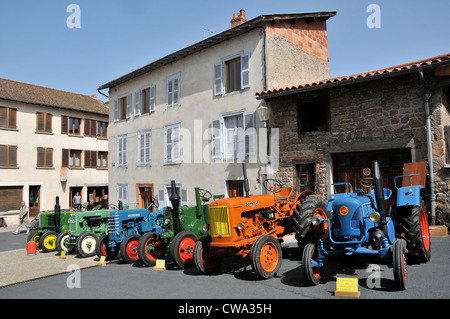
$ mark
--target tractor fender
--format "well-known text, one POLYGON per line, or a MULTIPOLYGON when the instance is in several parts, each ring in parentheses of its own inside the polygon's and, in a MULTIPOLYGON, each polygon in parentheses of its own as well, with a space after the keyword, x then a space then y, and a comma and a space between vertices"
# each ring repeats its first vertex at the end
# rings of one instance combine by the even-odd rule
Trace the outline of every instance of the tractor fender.
POLYGON ((421 193, 424 188, 423 186, 411 186, 407 187, 402 187, 398 189, 397 196, 397 207, 406 206, 421 206, 421 193))
POLYGON ((313 195, 317 194, 316 193, 310 190, 306 190, 304 191, 303 191, 296 197, 294 201, 295 205, 292 207, 295 207, 297 203, 298 203, 302 200, 308 196, 313 195))

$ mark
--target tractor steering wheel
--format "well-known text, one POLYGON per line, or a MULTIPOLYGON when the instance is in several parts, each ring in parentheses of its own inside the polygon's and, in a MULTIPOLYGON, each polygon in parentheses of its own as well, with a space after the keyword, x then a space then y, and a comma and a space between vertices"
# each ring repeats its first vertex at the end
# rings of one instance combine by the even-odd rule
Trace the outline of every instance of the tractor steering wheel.
POLYGON ((150 198, 150 204, 147 208, 147 210, 151 207, 152 203, 153 205, 157 210, 159 207, 159 203, 157 199, 152 196, 150 198))
POLYGON ((275 193, 280 192, 283 187, 282 183, 277 180, 273 179, 265 179, 263 183, 263 187, 270 192, 274 192, 275 193), (273 186, 272 184, 273 182, 273 186))
POLYGON ((199 193, 200 197, 205 199, 205 201, 209 201, 212 197, 212 196, 211 192, 208 191, 204 189, 199 188, 199 193))
POLYGON ((362 178, 360 181, 361 186, 368 188, 371 188, 373 185, 373 178, 371 177, 364 177, 366 178, 362 178))

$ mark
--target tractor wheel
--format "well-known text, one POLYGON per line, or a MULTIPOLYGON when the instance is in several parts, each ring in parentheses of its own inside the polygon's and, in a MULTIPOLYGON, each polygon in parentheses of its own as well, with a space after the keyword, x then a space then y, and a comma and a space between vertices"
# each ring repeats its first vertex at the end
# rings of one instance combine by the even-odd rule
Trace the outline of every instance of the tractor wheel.
POLYGON ((210 242, 211 244, 211 237, 207 236, 197 241, 194 248, 194 263, 196 267, 201 273, 206 274, 210 274, 218 271, 222 263, 223 257, 215 253, 215 251, 211 249, 210 242))
POLYGON ((96 249, 96 253, 99 258, 103 256, 106 256, 105 260, 111 260, 115 259, 119 252, 116 248, 113 252, 108 246, 109 238, 106 234, 104 234, 100 236, 101 237, 97 240, 96 249))
POLYGON ((45 233, 40 237, 39 244, 40 248, 45 252, 52 252, 56 250, 56 240, 58 235, 59 234, 54 231, 49 231, 45 233))
POLYGON ((420 262, 428 262, 431 257, 431 245, 429 227, 425 211, 422 206, 413 206, 402 210, 401 213, 401 218, 402 232, 405 232, 406 247, 408 251, 408 256, 420 262))
POLYGON ((260 278, 266 279, 274 277, 280 269, 282 262, 282 251, 281 246, 279 242, 275 237, 268 235, 263 235, 258 238, 254 243, 251 250, 250 255, 251 265, 253 269, 260 278))
POLYGON ((172 242, 171 249, 171 255, 174 260, 178 266, 182 269, 188 268, 193 265, 194 259, 194 247, 198 239, 196 235, 191 231, 182 231, 175 236, 172 242))
POLYGON ((135 261, 139 260, 138 251, 137 252, 140 235, 136 234, 130 234, 124 238, 120 246, 120 254, 121 256, 126 262, 131 263, 135 262, 135 261))
POLYGON ((39 244, 40 239, 41 235, 39 231, 37 230, 33 230, 32 232, 31 230, 27 237, 27 242, 34 241, 36 243, 37 247, 40 247, 39 244))
MULTIPOLYGON (((298 204, 294 210, 293 219, 294 225, 294 229, 296 233, 295 238, 297 239, 299 248, 303 248, 309 243, 315 242, 316 240, 312 223, 312 218, 317 208, 325 212, 327 204, 326 199, 319 195, 308 195, 302 202, 298 204)), ((329 213, 326 213, 329 219, 332 216, 328 216, 329 213)))
POLYGON ((320 282, 322 276, 323 268, 318 266, 313 266, 313 261, 316 262, 318 261, 316 248, 316 244, 310 243, 305 246, 303 251, 302 258, 302 268, 304 276, 310 285, 318 285, 320 282))
POLYGON ((406 251, 406 245, 405 241, 400 239, 395 241, 392 247, 393 261, 394 280, 396 285, 398 289, 403 290, 407 289, 407 268, 406 255, 405 257, 406 251))
POLYGON ((156 266, 156 260, 164 257, 165 254, 164 247, 159 234, 154 232, 148 232, 143 235, 139 240, 137 249, 139 258, 142 262, 148 266, 156 266))
POLYGON ((73 253, 76 249, 75 245, 69 243, 70 241, 70 231, 66 231, 59 234, 58 235, 56 239, 56 247, 57 251, 61 254, 64 250, 67 254, 69 254, 73 253))
POLYGON ((77 238, 76 243, 76 245, 77 251, 80 256, 84 258, 93 257, 96 253, 96 246, 98 238, 97 237, 94 232, 84 232, 77 238))

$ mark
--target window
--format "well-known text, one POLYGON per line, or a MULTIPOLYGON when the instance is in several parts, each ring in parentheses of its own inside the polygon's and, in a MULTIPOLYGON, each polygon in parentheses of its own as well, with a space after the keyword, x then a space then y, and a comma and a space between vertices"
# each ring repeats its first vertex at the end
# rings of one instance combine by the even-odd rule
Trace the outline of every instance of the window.
POLYGON ((53 167, 53 149, 51 148, 44 148, 38 147, 37 150, 37 167, 42 168, 49 168, 53 167))
POLYGON ((108 123, 106 122, 97 121, 97 137, 101 137, 106 138, 107 136, 107 131, 108 123))
POLYGON ((117 184, 117 200, 122 202, 123 205, 127 205, 129 203, 128 194, 128 185, 126 184, 117 184))
POLYGON ((117 137, 117 167, 127 167, 127 135, 122 135, 117 137))
POLYGON ((248 113, 240 112, 240 113, 224 115, 219 119, 213 120, 212 125, 212 157, 228 160, 244 159, 247 155, 255 155, 256 153, 254 119, 254 113, 248 113))
POLYGON ((127 119, 131 117, 131 102, 132 96, 133 95, 129 94, 128 95, 122 96, 115 100, 114 103, 114 121, 126 120, 127 119))
POLYGON ((317 191, 316 176, 316 164, 298 164, 300 165, 296 165, 297 176, 296 185, 296 189, 297 189, 299 193, 305 190, 310 190, 317 191))
POLYGON ((326 131, 330 130, 330 111, 329 98, 320 99, 320 100, 305 102, 299 102, 297 109, 298 109, 298 133, 304 132, 319 131, 326 131))
POLYGON ((214 76, 215 80, 214 85, 214 92, 215 96, 242 90, 250 86, 250 66, 249 68, 250 54, 240 54, 232 57, 226 58, 219 63, 215 64, 214 69, 214 76))
POLYGON ((139 131, 138 134, 138 166, 150 166, 151 164, 151 147, 152 143, 151 138, 152 134, 151 130, 146 130, 144 131, 139 131))
POLYGON ((9 145, 0 145, 0 167, 17 167, 17 146, 9 145))
POLYGON ((82 119, 69 117, 69 122, 68 133, 71 134, 75 135, 79 135, 81 134, 80 129, 81 124, 81 120, 82 119))
POLYGON ((84 119, 84 136, 96 137, 97 135, 97 121, 95 120, 88 119, 84 119))
POLYGON ((178 73, 167 78, 167 94, 166 101, 167 103, 166 108, 173 107, 171 106, 178 105, 180 102, 180 73, 178 73))
POLYGON ((97 168, 107 168, 108 166, 108 152, 103 152, 99 151, 98 153, 97 151, 97 168))
POLYGON ((135 93, 135 102, 134 115, 137 116, 150 113, 155 111, 156 95, 156 86, 154 85, 149 87, 142 89, 135 93))
POLYGON ((36 130, 37 132, 46 133, 51 133, 52 131, 52 114, 44 113, 37 113, 36 116, 36 130))
POLYGON ((174 164, 181 163, 181 155, 182 151, 181 142, 181 122, 176 124, 170 125, 164 127, 164 164, 174 164))
POLYGON ((226 181, 228 192, 229 197, 243 197, 244 195, 244 181, 242 180, 228 180, 230 181, 226 181))
MULTIPOLYGON (((157 190, 159 206, 163 207, 167 206, 172 207, 172 205, 170 201, 170 197, 172 193, 171 185, 169 184, 165 184, 162 189, 161 187, 157 190)), ((176 189, 177 193, 180 197, 180 206, 187 205, 188 205, 188 190, 181 185, 183 184, 176 184, 176 189)))
POLYGON ((17 110, 15 109, 10 108, 6 107, 0 107, 0 128, 9 129, 16 129, 17 127, 17 110))
POLYGON ((84 159, 85 157, 84 166, 86 168, 97 168, 97 151, 91 151, 85 150, 84 153, 84 159))
POLYGON ((80 150, 70 150, 69 153, 69 167, 74 168, 81 168, 81 155, 82 151, 80 150))

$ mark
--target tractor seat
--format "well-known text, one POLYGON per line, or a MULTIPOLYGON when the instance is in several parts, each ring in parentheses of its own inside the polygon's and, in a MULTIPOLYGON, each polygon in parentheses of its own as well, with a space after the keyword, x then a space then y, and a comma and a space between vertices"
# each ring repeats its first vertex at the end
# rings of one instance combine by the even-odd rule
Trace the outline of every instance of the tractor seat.
POLYGON ((292 195, 293 191, 293 187, 283 187, 280 191, 275 193, 276 197, 276 200, 281 201, 287 201, 292 195))

